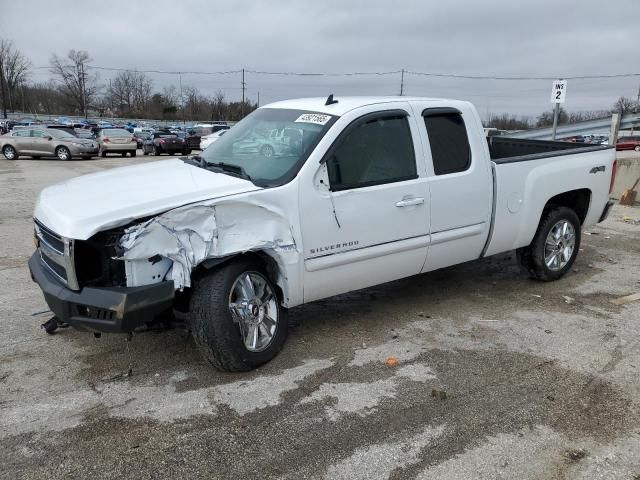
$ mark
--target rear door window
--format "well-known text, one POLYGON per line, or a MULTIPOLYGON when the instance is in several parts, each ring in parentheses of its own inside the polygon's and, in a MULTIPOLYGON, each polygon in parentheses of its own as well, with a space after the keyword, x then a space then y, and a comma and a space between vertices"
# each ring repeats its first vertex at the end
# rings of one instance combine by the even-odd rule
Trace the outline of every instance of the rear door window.
POLYGON ((471 151, 463 118, 461 114, 454 110, 428 109, 423 112, 424 121, 430 145, 435 175, 443 175, 465 171, 471 166, 471 151))

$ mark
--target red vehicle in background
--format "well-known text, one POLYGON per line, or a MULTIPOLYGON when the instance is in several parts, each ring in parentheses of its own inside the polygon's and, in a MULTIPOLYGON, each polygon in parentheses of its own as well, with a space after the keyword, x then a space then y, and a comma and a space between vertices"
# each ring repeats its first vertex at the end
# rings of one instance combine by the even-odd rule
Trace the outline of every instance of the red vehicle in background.
POLYGON ((619 137, 616 146, 616 150, 634 150, 640 153, 640 136, 634 136, 631 135, 619 137))

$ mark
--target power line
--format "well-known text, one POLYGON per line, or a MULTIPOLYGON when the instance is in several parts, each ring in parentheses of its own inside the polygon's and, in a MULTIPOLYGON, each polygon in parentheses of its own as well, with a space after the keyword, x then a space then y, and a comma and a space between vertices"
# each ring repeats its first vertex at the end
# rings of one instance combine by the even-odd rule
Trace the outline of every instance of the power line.
POLYGON ((605 75, 591 75, 569 76, 563 75, 551 77, 535 77, 515 76, 511 77, 505 76, 493 76, 471 75, 436 73, 409 71, 404 71, 409 75, 454 78, 476 80, 509 80, 513 81, 528 80, 557 80, 558 78, 562 78, 568 80, 603 79, 608 78, 627 78, 640 76, 640 73, 629 73, 605 75))
MULTIPOLYGON (((170 71, 153 69, 147 70, 132 68, 107 67, 95 65, 87 65, 87 68, 106 71, 134 71, 144 73, 183 75, 223 75, 249 73, 257 75, 306 77, 339 77, 362 76, 384 76, 402 74, 418 76, 452 78, 456 79, 479 80, 522 81, 545 80, 553 80, 560 78, 571 80, 606 79, 640 77, 640 73, 623 73, 603 75, 569 75, 547 76, 500 76, 450 73, 414 71, 402 69, 398 70, 376 72, 372 71, 340 72, 310 72, 288 71, 275 71, 240 69, 221 71, 170 71)), ((33 69, 51 69, 47 66, 38 66, 33 69)))

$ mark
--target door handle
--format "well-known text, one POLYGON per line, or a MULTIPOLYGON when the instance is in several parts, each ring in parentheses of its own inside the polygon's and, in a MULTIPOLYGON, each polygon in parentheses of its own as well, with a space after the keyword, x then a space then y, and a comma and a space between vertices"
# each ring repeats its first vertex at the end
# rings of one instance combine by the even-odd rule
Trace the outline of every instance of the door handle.
POLYGON ((424 204, 424 198, 420 197, 416 197, 414 198, 410 198, 404 199, 396 203, 396 207, 403 207, 419 205, 424 204))

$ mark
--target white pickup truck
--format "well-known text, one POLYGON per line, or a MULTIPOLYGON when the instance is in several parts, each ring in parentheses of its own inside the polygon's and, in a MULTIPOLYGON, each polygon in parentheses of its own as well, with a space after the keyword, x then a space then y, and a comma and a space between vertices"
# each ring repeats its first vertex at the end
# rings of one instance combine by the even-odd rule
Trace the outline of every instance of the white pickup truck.
POLYGON ((582 229, 605 219, 611 206, 608 196, 615 169, 613 148, 485 136, 479 115, 470 103, 456 100, 398 97, 338 98, 281 101, 258 109, 234 127, 199 156, 134 165, 79 177, 42 190, 34 214, 37 249, 28 265, 58 321, 93 332, 133 332, 176 309, 185 313, 198 346, 213 365, 224 370, 248 370, 273 358, 282 347, 287 335, 286 309, 312 301, 515 249, 523 265, 538 280, 556 280, 569 270, 579 250, 582 229), (275 134, 281 140, 278 149, 264 147, 275 134))

